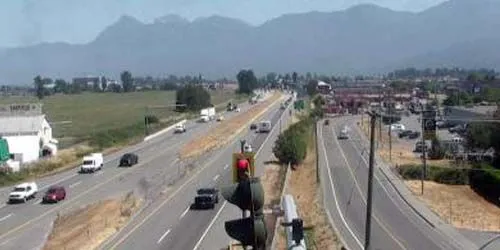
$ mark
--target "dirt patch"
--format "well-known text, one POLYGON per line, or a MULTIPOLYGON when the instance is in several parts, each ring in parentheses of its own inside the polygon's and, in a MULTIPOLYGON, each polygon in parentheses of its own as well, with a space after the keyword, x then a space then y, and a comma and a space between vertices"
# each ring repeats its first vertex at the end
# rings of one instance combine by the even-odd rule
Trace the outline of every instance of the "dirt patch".
POLYGON ((404 181, 410 189, 419 199, 423 201, 437 214, 445 221, 456 227, 461 228, 484 231, 500 231, 500 208, 492 204, 477 194, 467 185, 449 185, 441 184, 430 181, 424 181, 424 195, 421 197, 421 181, 404 181))
POLYGON ((279 93, 275 93, 266 100, 257 104, 248 110, 224 122, 213 128, 204 136, 199 137, 192 140, 183 146, 183 147, 180 151, 180 158, 183 159, 199 156, 207 151, 223 146, 228 143, 228 142, 251 122, 259 117, 271 106, 283 96, 279 93))
MULTIPOLYGON (((321 194, 319 185, 316 181, 316 152, 315 143, 311 141, 307 156, 303 163, 296 170, 291 173, 286 194, 292 194, 298 207, 299 216, 303 219, 305 228, 310 228, 308 243, 308 249, 341 249, 341 244, 339 239, 330 225, 323 207, 321 194)), ((277 237, 277 249, 286 249, 286 236, 281 229, 277 237)))
MULTIPOLYGON (((392 147, 390 151, 389 144, 390 138, 387 131, 383 129, 381 138, 378 132, 378 124, 377 124, 375 136, 375 140, 379 142, 379 147, 377 150, 377 152, 382 158, 385 162, 399 164, 397 165, 414 164, 422 164, 422 160, 417 154, 413 153, 413 147, 406 143, 401 143, 396 136, 392 136, 392 147)), ((450 166, 450 161, 445 159, 441 160, 435 160, 427 159, 427 164, 437 166, 441 166, 446 167, 450 166)), ((363 122, 364 123, 360 123, 360 127, 363 132, 368 139, 369 137, 369 122, 366 117, 363 122)))
POLYGON ((119 230, 140 206, 141 201, 136 199, 132 192, 120 199, 115 199, 102 201, 74 211, 66 215, 60 216, 55 220, 53 229, 43 249, 46 250, 54 250, 69 249, 73 250, 88 249, 95 249, 109 237, 119 230))

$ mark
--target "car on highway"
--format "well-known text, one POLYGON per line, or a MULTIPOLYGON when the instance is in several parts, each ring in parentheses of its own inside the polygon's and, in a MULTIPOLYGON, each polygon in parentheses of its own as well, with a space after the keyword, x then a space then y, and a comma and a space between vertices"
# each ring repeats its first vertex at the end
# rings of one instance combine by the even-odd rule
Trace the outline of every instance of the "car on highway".
POLYGON ((250 125, 250 130, 256 130, 257 128, 257 124, 253 123, 250 125))
POLYGON ((35 198, 36 194, 37 194, 38 190, 37 184, 34 182, 25 182, 27 183, 22 183, 14 187, 14 189, 10 192, 9 197, 9 203, 24 202, 25 202, 30 199, 35 198))
POLYGON ((60 201, 65 199, 66 195, 66 191, 64 187, 62 186, 51 186, 46 192, 42 200, 43 203, 56 203, 60 201))
POLYGON ((338 136, 338 139, 342 140, 349 139, 349 136, 347 128, 343 128, 340 132, 338 136))
POLYGON ((246 152, 253 152, 252 146, 250 144, 246 143, 245 144, 243 148, 243 151, 246 152))
POLYGON ((197 194, 194 200, 194 202, 190 207, 190 209, 214 209, 216 204, 219 202, 219 190, 218 190, 214 188, 202 188, 197 190, 197 194))
POLYGON ((138 155, 137 155, 133 153, 125 153, 121 158, 119 164, 119 166, 132 166, 136 164, 138 164, 138 159, 139 159, 138 155))
POLYGON ((185 128, 184 124, 179 124, 177 125, 176 125, 174 129, 174 133, 182 133, 186 132, 186 128, 185 128))
POLYGON ((328 119, 324 121, 324 125, 329 125, 329 120, 328 119))

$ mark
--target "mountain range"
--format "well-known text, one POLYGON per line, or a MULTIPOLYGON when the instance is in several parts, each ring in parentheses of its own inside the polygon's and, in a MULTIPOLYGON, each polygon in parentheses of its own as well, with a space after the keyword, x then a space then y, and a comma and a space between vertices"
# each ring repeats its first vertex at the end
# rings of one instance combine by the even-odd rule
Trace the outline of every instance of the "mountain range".
POLYGON ((370 4, 358 5, 342 11, 289 14, 270 20, 259 26, 252 26, 240 20, 217 16, 213 16, 189 21, 179 16, 171 15, 158 18, 153 23, 142 23, 131 16, 124 16, 106 28, 89 44, 46 43, 27 47, 0 49, 0 84, 30 84, 35 75, 66 78, 90 75, 105 75, 118 76, 121 71, 130 70, 133 75, 163 76, 169 74, 201 74, 208 78, 221 77, 233 78, 241 68, 251 68, 260 75, 266 72, 313 72, 331 74, 348 74, 383 73, 404 67, 429 67, 500 68, 500 1, 494 0, 451 0, 418 13, 396 11, 370 4))

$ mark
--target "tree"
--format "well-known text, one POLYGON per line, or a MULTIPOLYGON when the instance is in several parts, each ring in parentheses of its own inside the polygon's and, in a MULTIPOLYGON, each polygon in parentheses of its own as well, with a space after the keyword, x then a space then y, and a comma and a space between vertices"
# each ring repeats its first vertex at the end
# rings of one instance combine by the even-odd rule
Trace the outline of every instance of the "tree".
POLYGON ((189 84, 181 88, 176 91, 176 105, 186 105, 184 106, 176 106, 176 110, 180 112, 189 111, 196 111, 206 107, 213 106, 211 103, 211 97, 207 90, 199 85, 189 84))
POLYGON ((107 80, 103 75, 101 78, 101 87, 102 91, 106 91, 107 85, 107 80))
POLYGON ((431 148, 429 152, 429 158, 433 160, 436 160, 443 159, 445 155, 445 151, 437 138, 433 138, 431 148))
POLYGON ((93 92, 101 92, 101 87, 98 81, 94 81, 96 82, 93 82, 93 88, 92 86, 93 92))
POLYGON ((317 94, 319 92, 317 91, 318 81, 316 80, 310 80, 306 86, 307 94, 312 97, 313 96, 317 94))
POLYGON ((293 72, 292 75, 292 79, 293 83, 297 83, 297 80, 298 76, 297 72, 293 72))
POLYGON ((39 75, 34 78, 35 91, 36 97, 40 100, 44 98, 45 91, 44 88, 42 77, 39 75))
POLYGON ((62 79, 56 79, 55 82, 54 92, 57 93, 68 93, 69 91, 67 82, 66 82, 62 79))
POLYGON ((244 94, 250 94, 254 91, 253 90, 257 88, 257 79, 254 74, 255 73, 251 70, 242 70, 237 74, 238 86, 238 92, 244 94))
POLYGON ((132 75, 129 71, 125 71, 121 73, 121 79, 124 92, 130 92, 134 90, 134 85, 132 75))

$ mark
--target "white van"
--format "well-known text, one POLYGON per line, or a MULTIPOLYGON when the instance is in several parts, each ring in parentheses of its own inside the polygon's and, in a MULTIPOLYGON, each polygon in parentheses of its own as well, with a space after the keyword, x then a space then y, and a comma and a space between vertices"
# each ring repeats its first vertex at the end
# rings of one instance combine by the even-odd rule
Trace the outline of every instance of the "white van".
POLYGON ((261 121, 258 126, 258 132, 261 133, 267 133, 271 131, 272 126, 270 121, 261 121))
POLYGON ((81 168, 81 172, 83 173, 94 172, 102 169, 103 165, 103 154, 101 153, 91 153, 93 154, 83 157, 83 160, 81 168))

